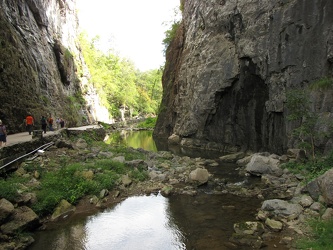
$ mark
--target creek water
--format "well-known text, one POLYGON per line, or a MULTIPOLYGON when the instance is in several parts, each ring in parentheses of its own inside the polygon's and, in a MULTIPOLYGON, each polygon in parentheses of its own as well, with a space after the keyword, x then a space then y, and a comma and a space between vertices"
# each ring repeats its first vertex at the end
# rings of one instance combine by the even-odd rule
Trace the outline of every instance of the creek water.
MULTIPOLYGON (((36 242, 28 249, 33 250, 60 250, 64 249, 83 250, 138 250, 142 249, 149 250, 195 249, 199 250, 212 249, 224 250, 228 248, 229 239, 233 232, 234 223, 255 220, 256 209, 260 206, 260 201, 254 198, 239 197, 228 194, 213 194, 208 186, 203 186, 196 196, 182 195, 174 195, 167 198, 157 194, 130 197, 115 206, 102 211, 77 215, 59 223, 50 223, 46 230, 37 232, 34 236, 36 242)), ((107 142, 125 145, 129 147, 140 148, 153 151, 160 150, 169 150, 164 143, 159 144, 154 142, 151 131, 139 131, 133 132, 125 131, 118 134, 112 135, 107 142)), ((232 164, 225 164, 208 169, 214 176, 226 177, 230 181, 244 185, 253 180, 247 180, 237 174, 236 165, 232 164)), ((214 153, 177 149, 170 150, 178 154, 187 155, 191 157, 214 158, 214 153)))

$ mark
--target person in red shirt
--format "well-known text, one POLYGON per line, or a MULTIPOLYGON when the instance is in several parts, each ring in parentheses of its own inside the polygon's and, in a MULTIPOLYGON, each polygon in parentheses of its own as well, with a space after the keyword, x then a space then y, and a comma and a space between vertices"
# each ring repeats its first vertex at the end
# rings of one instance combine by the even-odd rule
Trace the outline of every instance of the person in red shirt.
POLYGON ((29 114, 26 118, 26 126, 27 130, 29 133, 29 135, 31 135, 32 129, 34 125, 34 118, 29 114))

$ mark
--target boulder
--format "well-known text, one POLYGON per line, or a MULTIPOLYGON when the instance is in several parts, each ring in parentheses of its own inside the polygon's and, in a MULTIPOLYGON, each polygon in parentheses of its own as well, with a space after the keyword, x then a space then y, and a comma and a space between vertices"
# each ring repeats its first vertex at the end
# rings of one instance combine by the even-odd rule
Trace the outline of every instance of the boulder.
POLYGON ((265 200, 262 205, 261 208, 262 210, 267 211, 276 216, 283 218, 287 218, 292 219, 296 218, 300 215, 303 210, 302 206, 299 204, 292 204, 286 201, 277 199, 274 199, 270 200, 265 200))
POLYGON ((209 173, 206 169, 200 168, 198 168, 194 170, 189 174, 189 178, 191 181, 200 182, 198 183, 203 184, 207 182, 209 178, 209 173))
POLYGON ((0 201, 0 222, 4 221, 7 217, 13 213, 14 209, 14 205, 10 202, 7 200, 3 198, 0 201))
POLYGON ((254 154, 251 159, 250 161, 246 166, 246 171, 253 175, 260 176, 264 174, 269 174, 273 175, 278 176, 282 175, 283 172, 281 168, 279 168, 279 160, 269 156, 264 156, 260 154, 254 154))
POLYGON ((61 200, 61 201, 55 209, 51 217, 52 222, 53 221, 58 220, 58 219, 67 217, 68 215, 72 213, 76 210, 75 206, 74 206, 67 201, 65 200, 61 200))
POLYGON ((12 234, 19 231, 31 230, 36 228, 40 225, 39 220, 39 218, 33 210, 26 206, 22 206, 15 209, 10 217, 10 221, 2 225, 1 226, 1 231, 5 234, 12 234))

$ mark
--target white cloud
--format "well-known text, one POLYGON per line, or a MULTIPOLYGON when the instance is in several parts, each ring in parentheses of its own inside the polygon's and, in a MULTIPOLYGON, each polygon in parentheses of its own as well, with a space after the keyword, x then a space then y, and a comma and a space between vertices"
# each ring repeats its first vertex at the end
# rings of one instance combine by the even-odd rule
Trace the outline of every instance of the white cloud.
POLYGON ((77 0, 77 6, 79 13, 79 20, 81 28, 87 31, 90 36, 100 35, 102 41, 109 41, 108 47, 112 46, 117 51, 119 51, 120 56, 128 58, 134 62, 137 68, 144 71, 145 70, 156 68, 164 64, 163 48, 162 41, 165 37, 164 33, 169 27, 164 26, 163 22, 171 21, 174 17, 174 11, 179 5, 179 0, 93 0, 77 0))

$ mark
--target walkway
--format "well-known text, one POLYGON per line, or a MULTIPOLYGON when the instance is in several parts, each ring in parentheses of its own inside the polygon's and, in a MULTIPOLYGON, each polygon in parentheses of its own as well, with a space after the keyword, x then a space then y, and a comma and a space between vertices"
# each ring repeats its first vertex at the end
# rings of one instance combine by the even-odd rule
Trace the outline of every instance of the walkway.
MULTIPOLYGON (((27 132, 24 132, 20 133, 7 135, 7 145, 5 146, 10 146, 15 144, 32 140, 32 135, 28 135, 30 134, 27 132)), ((90 125, 86 126, 70 128, 66 128, 69 130, 83 130, 96 128, 100 128, 100 126, 98 125, 90 125)), ((56 134, 62 130, 56 130, 54 131, 47 131, 47 133, 45 135, 43 132, 43 137, 45 137, 56 134)))

